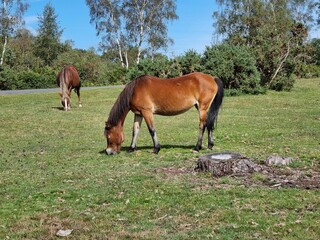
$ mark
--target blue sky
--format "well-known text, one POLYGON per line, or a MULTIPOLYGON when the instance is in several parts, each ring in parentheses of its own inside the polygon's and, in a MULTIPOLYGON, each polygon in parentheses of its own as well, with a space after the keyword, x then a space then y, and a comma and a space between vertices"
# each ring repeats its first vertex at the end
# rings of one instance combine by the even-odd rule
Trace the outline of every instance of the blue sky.
MULTIPOLYGON (((168 36, 174 40, 174 44, 167 50, 166 54, 171 57, 180 55, 188 50, 193 49, 200 53, 202 53, 207 45, 211 45, 213 30, 213 20, 212 16, 213 12, 216 8, 215 0, 177 0, 177 7, 176 12, 179 17, 179 19, 168 24, 168 36)), ((96 36, 96 32, 94 24, 90 24, 89 10, 84 0, 29 0, 30 5, 28 10, 25 15, 26 27, 32 31, 35 35, 38 27, 38 16, 43 14, 44 6, 50 2, 58 16, 58 23, 61 29, 63 29, 62 41, 69 40, 74 40, 74 48, 88 49, 91 47, 97 48, 100 41, 99 37, 96 36)))
MULTIPOLYGON (((214 31, 212 13, 217 10, 217 6, 214 0, 177 0, 177 7, 176 12, 179 17, 179 19, 168 24, 168 36, 174 40, 174 44, 170 46, 166 53, 170 57, 178 56, 191 49, 195 50, 199 53, 203 53, 205 47, 212 44, 213 34, 214 31)), ((58 24, 63 30, 62 41, 69 40, 74 40, 74 48, 87 49, 93 47, 97 50, 100 40, 96 35, 95 25, 90 23, 89 10, 84 0, 29 0, 30 5, 28 10, 25 15, 26 27, 35 34, 38 27, 38 16, 42 15, 45 5, 50 2, 58 16, 58 24)), ((312 37, 320 38, 320 29, 312 33, 312 37)))

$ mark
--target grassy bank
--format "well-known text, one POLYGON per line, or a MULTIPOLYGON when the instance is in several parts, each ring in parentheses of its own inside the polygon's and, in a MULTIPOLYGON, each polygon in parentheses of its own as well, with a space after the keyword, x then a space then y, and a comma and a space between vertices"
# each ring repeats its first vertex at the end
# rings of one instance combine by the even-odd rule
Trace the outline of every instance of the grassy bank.
MULTIPOLYGON (((162 148, 158 155, 152 155, 152 141, 144 122, 138 141, 138 151, 130 154, 124 151, 131 141, 132 121, 133 116, 129 113, 125 126, 125 140, 121 154, 114 156, 105 156, 104 123, 111 108, 121 89, 99 89, 82 92, 83 109, 76 106, 76 95, 72 93, 73 109, 69 112, 62 112, 58 93, 0 96, 0 117, 1 121, 0 136, 0 239, 55 239, 58 229, 74 229, 68 239, 266 239, 318 239, 320 235, 320 191, 292 187, 273 188, 259 183, 266 180, 264 175, 252 174, 252 186, 245 185, 238 177, 223 177, 215 180, 210 174, 192 172, 199 154, 212 152, 205 149, 198 154, 191 153, 198 137, 198 117, 195 109, 174 117, 155 116, 156 128, 162 148)), ((274 154, 296 158, 291 168, 304 170, 306 175, 320 171, 320 79, 298 80, 292 92, 269 92, 265 95, 253 96, 229 97, 225 99, 215 132, 215 152, 239 152, 261 163, 269 156, 274 154)))

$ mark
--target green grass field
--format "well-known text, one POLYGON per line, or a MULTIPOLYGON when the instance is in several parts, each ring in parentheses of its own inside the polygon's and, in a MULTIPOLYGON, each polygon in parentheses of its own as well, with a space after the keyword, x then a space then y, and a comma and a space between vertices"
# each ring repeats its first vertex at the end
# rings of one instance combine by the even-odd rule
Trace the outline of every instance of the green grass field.
MULTIPOLYGON (((199 155, 212 152, 204 148, 199 154, 192 153, 198 134, 198 117, 195 109, 174 117, 155 116, 157 132, 162 148, 158 155, 152 154, 152 141, 144 122, 138 140, 138 151, 129 154, 125 151, 131 140, 133 114, 129 113, 125 125, 125 140, 122 153, 113 157, 105 155, 104 125, 110 110, 121 89, 96 89, 82 92, 83 108, 77 108, 76 95, 72 93, 73 109, 69 112, 61 111, 58 93, 0 96, 0 117, 1 121, 0 136, 0 239, 57 239, 56 234, 59 229, 74 229, 67 239, 320 239, 320 189, 307 189, 296 187, 282 187, 274 188, 261 183, 267 179, 261 174, 249 175, 252 185, 243 184, 243 178, 231 176, 214 178, 208 173, 198 173, 193 171, 199 155)), ((215 131, 215 146, 213 152, 240 152, 260 164, 269 156, 274 154, 296 158, 290 168, 304 171, 307 176, 320 172, 320 79, 299 79, 291 92, 269 92, 265 95, 232 97, 225 98, 218 120, 218 127, 215 131)))

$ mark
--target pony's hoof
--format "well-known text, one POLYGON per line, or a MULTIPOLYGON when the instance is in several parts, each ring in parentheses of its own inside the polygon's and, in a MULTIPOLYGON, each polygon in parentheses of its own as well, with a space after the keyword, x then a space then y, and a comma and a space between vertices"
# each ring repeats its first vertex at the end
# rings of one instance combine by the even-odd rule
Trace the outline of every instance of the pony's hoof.
POLYGON ((82 107, 82 104, 79 104, 79 107, 82 107))
POLYGON ((193 152, 199 152, 202 148, 202 146, 196 146, 193 150, 193 152))
POLYGON ((154 154, 158 154, 160 150, 160 147, 156 148, 154 148, 153 151, 154 154))
POLYGON ((132 153, 132 152, 136 151, 136 148, 131 148, 131 146, 128 150, 128 153, 132 153))
POLYGON ((153 154, 158 154, 159 152, 159 150, 153 150, 153 154))
POLYGON ((199 153, 199 150, 193 149, 192 152, 195 153, 199 153))

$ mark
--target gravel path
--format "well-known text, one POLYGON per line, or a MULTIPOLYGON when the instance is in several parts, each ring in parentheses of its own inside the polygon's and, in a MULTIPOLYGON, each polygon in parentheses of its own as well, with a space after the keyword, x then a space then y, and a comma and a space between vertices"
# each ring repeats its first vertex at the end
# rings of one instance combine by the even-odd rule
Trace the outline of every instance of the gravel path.
MULTIPOLYGON (((23 94, 41 93, 59 92, 60 89, 58 88, 52 88, 48 89, 34 89, 16 90, 1 90, 0 92, 0 96, 3 95, 23 94)), ((117 85, 113 86, 109 86, 91 87, 82 87, 81 90, 89 90, 101 88, 121 88, 124 86, 122 85, 117 85)))

